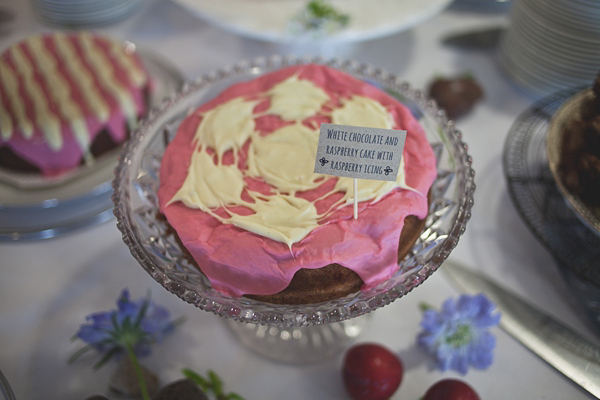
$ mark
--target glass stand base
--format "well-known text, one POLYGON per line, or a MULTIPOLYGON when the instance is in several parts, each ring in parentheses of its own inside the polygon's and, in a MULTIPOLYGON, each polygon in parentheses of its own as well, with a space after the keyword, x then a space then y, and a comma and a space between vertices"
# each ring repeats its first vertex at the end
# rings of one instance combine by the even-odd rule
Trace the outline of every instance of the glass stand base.
POLYGON ((344 321, 319 325, 291 328, 245 323, 226 318, 226 324, 245 346, 263 356, 277 361, 294 364, 307 364, 322 361, 337 355, 355 341, 363 331, 371 316, 367 314, 362 316, 344 321))

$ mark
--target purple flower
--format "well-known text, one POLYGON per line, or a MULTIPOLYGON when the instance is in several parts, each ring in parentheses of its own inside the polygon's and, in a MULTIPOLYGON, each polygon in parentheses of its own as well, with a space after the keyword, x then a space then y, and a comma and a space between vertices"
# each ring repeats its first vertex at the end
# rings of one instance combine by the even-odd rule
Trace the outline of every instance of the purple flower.
POLYGON ((422 329, 417 338, 418 344, 434 357, 437 365, 442 371, 451 369, 465 375, 469 367, 484 369, 490 366, 493 360, 493 350, 495 346, 495 337, 486 329, 498 325, 500 318, 500 313, 492 314, 496 306, 482 294, 473 296, 461 295, 457 302, 450 298, 443 303, 441 311, 438 312, 432 309, 425 310, 421 324, 422 329))
POLYGON ((170 319, 170 314, 167 309, 152 302, 149 296, 135 301, 131 301, 128 289, 124 289, 117 301, 117 309, 108 311, 91 314, 86 317, 87 323, 82 324, 75 337, 89 344, 73 356, 72 361, 88 350, 94 349, 105 355, 95 366, 99 367, 111 358, 131 351, 138 357, 147 356, 151 351, 151 345, 161 341, 168 333, 172 332, 177 322, 170 319))

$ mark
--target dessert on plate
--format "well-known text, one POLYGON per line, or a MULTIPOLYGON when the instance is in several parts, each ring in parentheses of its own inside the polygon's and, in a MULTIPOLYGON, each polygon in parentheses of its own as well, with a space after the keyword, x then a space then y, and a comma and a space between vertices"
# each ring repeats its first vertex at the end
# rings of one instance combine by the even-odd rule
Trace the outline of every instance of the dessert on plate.
POLYGON ((410 251, 422 230, 429 206, 428 193, 436 174, 436 159, 422 128, 407 107, 377 88, 338 70, 323 65, 307 64, 280 69, 247 82, 235 84, 201 106, 184 119, 166 150, 161 163, 158 196, 160 210, 190 258, 210 281, 216 290, 231 296, 246 296, 266 302, 285 304, 304 304, 330 300, 373 287, 388 279, 398 271, 399 263, 410 251), (321 122, 408 131, 397 181, 358 180, 358 219, 353 218, 353 179, 316 174, 313 170, 321 122))
POLYGON ((566 111, 571 113, 557 122, 553 129, 561 130, 559 143, 560 151, 557 167, 558 176, 568 193, 576 198, 594 215, 596 219, 600 221, 600 74, 598 74, 591 88, 579 93, 571 102, 566 104, 566 111))
POLYGON ((76 171, 82 166, 90 166, 100 157, 124 142, 142 115, 146 112, 149 100, 150 77, 138 56, 121 42, 87 32, 69 33, 56 32, 28 37, 4 50, 0 56, 0 169, 5 172, 40 177, 48 181, 56 180, 76 171))

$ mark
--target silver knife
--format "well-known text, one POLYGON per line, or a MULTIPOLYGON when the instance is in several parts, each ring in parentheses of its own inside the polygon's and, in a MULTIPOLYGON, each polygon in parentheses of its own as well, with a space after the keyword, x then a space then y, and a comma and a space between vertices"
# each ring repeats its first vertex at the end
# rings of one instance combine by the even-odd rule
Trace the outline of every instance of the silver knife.
POLYGON ((497 307, 502 314, 500 321, 500 327, 534 353, 596 397, 600 399, 600 348, 587 339, 555 319, 530 305, 515 295, 502 288, 495 283, 470 269, 466 268, 451 260, 447 260, 441 267, 462 290, 471 293, 484 293, 497 307))

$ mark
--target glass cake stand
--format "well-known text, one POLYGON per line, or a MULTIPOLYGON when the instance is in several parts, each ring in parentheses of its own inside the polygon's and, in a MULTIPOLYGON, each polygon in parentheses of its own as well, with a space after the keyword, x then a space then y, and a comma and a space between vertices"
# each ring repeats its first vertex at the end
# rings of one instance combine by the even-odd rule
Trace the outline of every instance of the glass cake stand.
POLYGON ((369 313, 394 301, 410 292, 437 270, 455 247, 470 217, 475 186, 471 159, 461 138, 461 134, 432 101, 395 76, 369 65, 334 59, 283 57, 272 57, 243 62, 216 71, 184 85, 180 91, 162 102, 140 125, 122 153, 113 184, 113 198, 118 227, 133 256, 156 281, 186 302, 225 318, 228 325, 244 344, 263 355, 282 361, 300 363, 319 360, 341 351, 356 338, 367 321, 369 313), (425 130, 437 158, 438 174, 431 191, 432 200, 424 231, 400 266, 399 270, 392 278, 369 290, 358 292, 336 300, 306 305, 277 305, 240 297, 229 297, 213 289, 208 279, 186 258, 182 249, 163 221, 157 217, 158 206, 159 168, 165 147, 187 114, 231 85, 283 67, 309 63, 319 63, 344 71, 381 88, 408 106, 425 130))

